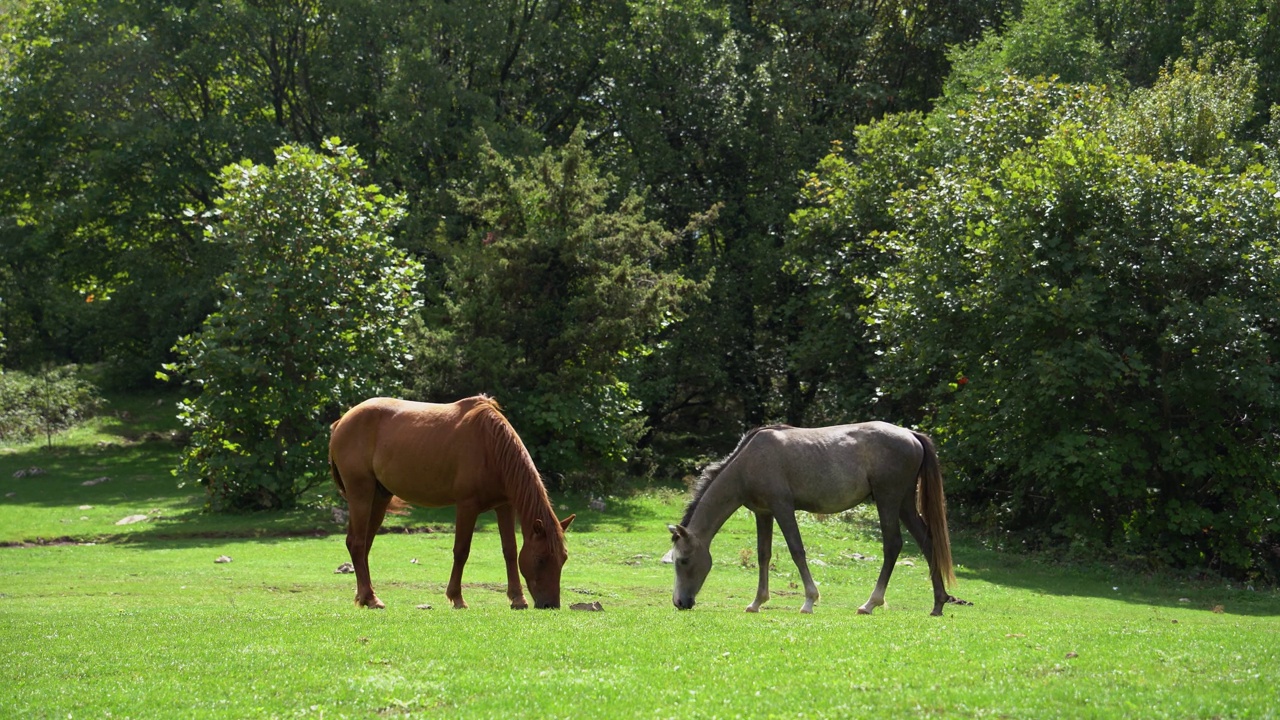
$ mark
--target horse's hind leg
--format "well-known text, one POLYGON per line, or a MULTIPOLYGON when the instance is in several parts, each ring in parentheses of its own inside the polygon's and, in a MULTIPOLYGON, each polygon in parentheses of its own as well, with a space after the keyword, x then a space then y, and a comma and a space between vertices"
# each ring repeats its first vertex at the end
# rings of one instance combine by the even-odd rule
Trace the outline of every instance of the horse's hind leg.
POLYGON ((513 508, 508 504, 503 504, 495 508, 503 555, 506 566, 508 584, 507 593, 512 609, 528 609, 528 604, 523 593, 518 568, 518 554, 515 536, 515 522, 513 508))
POLYGON ((384 518, 392 494, 370 477, 370 482, 357 485, 348 480, 346 493, 349 507, 348 532, 346 543, 356 575, 357 586, 355 605, 376 609, 385 608, 384 603, 377 598, 372 587, 368 559, 372 542, 384 518), (362 492, 362 487, 372 483, 372 492, 362 492))
POLYGON ((775 510, 774 515, 787 543, 791 556, 799 571, 805 590, 805 601, 801 609, 801 613, 812 613, 814 604, 819 600, 819 592, 811 576, 793 508, 788 508, 784 511, 775 510))
POLYGON ((455 528, 454 561, 448 585, 446 589, 446 596, 451 602, 454 609, 465 609, 469 607, 462 597, 461 580, 464 567, 469 556, 475 524, 479 513, 468 504, 461 503, 456 506, 455 528))
POLYGON ((886 590, 896 562, 903 545, 898 514, 888 503, 876 502, 882 531, 883 565, 872 594, 866 603, 857 609, 858 614, 872 614, 874 609, 883 605, 886 590))
POLYGON ((755 512, 757 531, 757 550, 759 570, 759 580, 757 592, 754 601, 746 608, 746 612, 758 612, 761 605, 769 600, 769 570, 771 562, 772 548, 772 533, 774 520, 772 515, 767 512, 755 512))
POLYGON ((965 604, 947 593, 940 568, 934 566, 931 541, 926 524, 915 508, 914 501, 910 504, 904 505, 901 511, 901 519, 919 546, 928 563, 931 581, 933 586, 935 605, 930 615, 941 617, 943 605, 949 602, 955 602, 965 604))

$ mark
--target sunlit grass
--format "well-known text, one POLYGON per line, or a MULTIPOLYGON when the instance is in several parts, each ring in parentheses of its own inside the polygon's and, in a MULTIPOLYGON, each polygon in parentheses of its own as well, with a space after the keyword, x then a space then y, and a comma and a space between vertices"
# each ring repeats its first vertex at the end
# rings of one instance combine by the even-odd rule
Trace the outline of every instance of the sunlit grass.
POLYGON ((801 615, 797 575, 779 535, 774 552, 773 598, 757 616, 741 612, 755 591, 754 525, 745 510, 732 517, 712 547, 716 564, 693 612, 671 607, 672 570, 660 561, 670 542, 664 524, 680 517, 684 495, 666 490, 607 498, 604 511, 591 510, 581 497, 556 496, 558 512, 576 512, 563 579, 563 603, 599 601, 605 612, 509 610, 498 539, 491 520, 481 524, 464 577, 469 611, 451 611, 444 597, 454 542, 449 511, 417 511, 403 523, 438 526, 435 533, 380 535, 372 554, 373 578, 386 611, 353 608, 354 579, 334 571, 347 557, 340 528, 322 509, 222 518, 201 513, 199 488, 178 489, 169 471, 178 450, 168 441, 96 444, 62 439, 53 452, 34 447, 0 455, 0 497, 0 537, 7 541, 68 536, 93 543, 0 548, 0 660, 5 681, 0 717, 693 717, 1275 717, 1280 668, 1280 595, 1219 580, 1190 581, 1103 567, 1065 567, 987 550, 958 536, 958 595, 976 603, 931 619, 931 593, 923 561, 910 542, 889 589, 889 605, 870 617, 855 615, 879 572, 879 534, 867 512, 825 519, 802 516, 801 527, 822 595, 814 616, 801 615), (142 523, 116 527, 114 517, 159 510, 142 523), (14 469, 39 462, 47 473, 29 478, 11 478, 14 469), (79 483, 100 473, 112 481, 87 487, 79 483))

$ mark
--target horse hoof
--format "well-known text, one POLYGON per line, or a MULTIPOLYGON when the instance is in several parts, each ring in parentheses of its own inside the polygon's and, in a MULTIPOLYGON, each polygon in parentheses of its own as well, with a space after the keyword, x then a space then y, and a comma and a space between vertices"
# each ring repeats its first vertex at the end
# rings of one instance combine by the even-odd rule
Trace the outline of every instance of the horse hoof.
POLYGON ((528 609, 528 602, 522 599, 517 601, 513 601, 511 604, 511 609, 516 610, 523 610, 528 609))
POLYGON ((750 613, 759 613, 759 606, 750 605, 745 608, 745 612, 750 613))
POLYGON ((873 611, 864 607, 859 607, 857 610, 857 614, 862 615, 871 615, 873 611))

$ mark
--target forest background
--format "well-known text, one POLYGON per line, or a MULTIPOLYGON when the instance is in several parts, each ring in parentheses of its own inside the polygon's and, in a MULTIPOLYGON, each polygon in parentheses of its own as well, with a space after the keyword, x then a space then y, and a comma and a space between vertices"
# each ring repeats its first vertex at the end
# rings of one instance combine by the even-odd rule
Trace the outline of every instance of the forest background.
POLYGON ((323 437, 341 410, 374 393, 442 402, 484 391, 499 398, 552 488, 604 494, 637 482, 678 480, 729 449, 746 428, 775 421, 807 426, 881 418, 933 432, 946 464, 953 517, 1001 547, 1046 548, 1273 580, 1280 576, 1280 399, 1275 386, 1280 326, 1280 7, 1267 0, 1215 0, 493 1, 0 0, 0 430, 15 438, 94 406, 95 389, 67 366, 91 367, 94 384, 123 393, 185 382, 190 440, 180 475, 206 486, 212 510, 275 508, 311 500, 327 480, 323 437))

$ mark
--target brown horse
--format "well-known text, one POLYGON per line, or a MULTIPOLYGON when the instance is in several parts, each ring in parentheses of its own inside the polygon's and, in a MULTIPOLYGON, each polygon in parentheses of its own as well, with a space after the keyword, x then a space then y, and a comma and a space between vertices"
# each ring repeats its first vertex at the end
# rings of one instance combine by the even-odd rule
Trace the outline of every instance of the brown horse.
POLYGON ((454 561, 446 595, 456 609, 467 608, 461 592, 461 575, 469 554, 476 519, 482 511, 495 510, 507 572, 507 594, 513 609, 527 608, 517 571, 517 561, 537 608, 560 607, 560 575, 567 558, 564 532, 575 516, 558 521, 538 472, 520 438, 492 399, 481 395, 449 404, 435 404, 376 397, 359 404, 333 424, 329 452, 332 475, 350 510, 346 544, 357 576, 356 606, 383 608, 371 585, 367 555, 392 500, 428 507, 456 506, 454 561), (523 545, 517 557, 514 524, 518 513, 523 534, 523 545))

